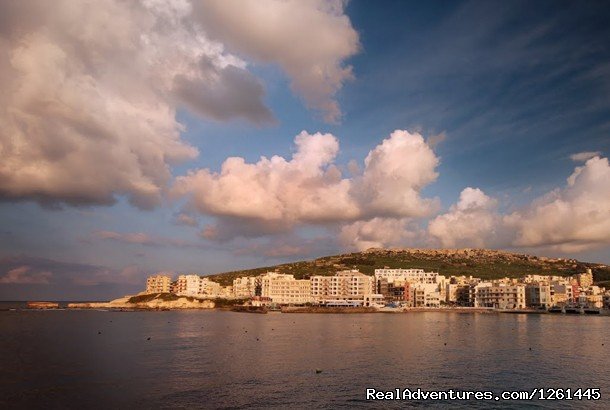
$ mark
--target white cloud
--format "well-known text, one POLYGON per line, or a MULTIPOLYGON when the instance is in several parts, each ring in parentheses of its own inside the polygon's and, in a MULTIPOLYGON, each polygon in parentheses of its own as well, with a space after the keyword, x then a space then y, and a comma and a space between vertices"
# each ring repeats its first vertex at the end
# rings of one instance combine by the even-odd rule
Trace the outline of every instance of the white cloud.
POLYGON ((577 167, 567 180, 567 185, 561 189, 556 189, 544 196, 536 200, 529 206, 522 210, 506 216, 505 221, 506 225, 516 230, 516 234, 513 245, 522 247, 545 246, 564 251, 575 252, 584 250, 610 243, 610 166, 607 158, 594 157, 586 161, 583 166, 577 167))
MULTIPOLYGON (((7 200, 36 200, 42 203, 111 204, 122 194, 137 207, 150 208, 160 203, 170 182, 172 165, 195 158, 199 152, 180 138, 184 128, 176 119, 176 110, 182 106, 205 118, 223 121, 242 118, 257 123, 271 122, 274 118, 263 102, 264 90, 258 79, 250 72, 246 61, 225 50, 225 39, 236 50, 251 49, 250 38, 217 31, 216 23, 227 23, 220 20, 211 22, 202 16, 212 12, 213 4, 202 14, 200 5, 186 0, 176 1, 157 0, 84 2, 65 0, 52 1, 34 0, 26 2, 0 2, 0 133, 0 198, 7 200), (210 40, 211 33, 219 40, 210 40)), ((357 36, 339 5, 334 8, 308 2, 275 4, 279 19, 250 27, 252 38, 265 40, 269 30, 276 40, 270 55, 251 54, 258 60, 280 64, 294 80, 295 86, 313 106, 324 110, 345 77, 341 61, 354 52, 343 49, 341 36, 346 36, 357 43, 357 36), (317 51, 309 65, 295 68, 304 61, 296 57, 309 53, 304 47, 312 38, 312 32, 328 40, 309 48, 317 51), (284 20, 284 15, 301 22, 298 26, 284 20)), ((272 10, 259 4, 243 3, 243 7, 254 7, 253 12, 267 17, 272 10)), ((242 18, 253 19, 233 2, 233 13, 242 18)))
POLYGON ((185 176, 177 178, 173 191, 175 196, 189 198, 187 206, 203 214, 217 217, 218 223, 205 228, 202 234, 205 238, 224 240, 237 236, 251 236, 290 231, 296 226, 306 224, 328 224, 374 218, 378 216, 401 218, 427 216, 438 207, 438 200, 420 198, 420 190, 435 179, 438 160, 420 134, 403 131, 395 131, 368 154, 362 174, 346 179, 334 162, 339 150, 338 140, 331 134, 309 134, 304 131, 295 138, 296 151, 290 160, 276 155, 269 159, 264 157, 255 163, 246 163, 244 159, 235 157, 226 159, 218 173, 205 169, 191 171, 185 176))
POLYGON ((339 241, 345 246, 361 251, 371 248, 396 247, 400 247, 411 246, 418 241, 424 236, 412 223, 413 221, 409 218, 390 218, 376 217, 369 220, 363 220, 348 224, 343 225, 340 230, 339 237, 339 241))
POLYGON ((365 160, 365 167, 362 177, 354 186, 354 192, 361 203, 365 213, 370 216, 411 217, 421 217, 430 215, 437 211, 439 204, 437 199, 424 199, 420 197, 420 190, 427 185, 435 181, 438 176, 436 170, 439 160, 420 134, 397 129, 379 145, 369 152, 365 160))
POLYGON ((449 212, 438 216, 429 222, 428 234, 445 247, 489 247, 544 248, 564 252, 579 252, 610 244, 610 166, 607 159, 594 156, 582 166, 576 167, 574 171, 567 179, 567 185, 562 188, 557 188, 533 201, 520 209, 509 214, 501 214, 497 209, 497 201, 487 196, 479 189, 467 188, 461 193, 459 202, 451 207, 449 212))
POLYGON ((499 216, 496 212, 497 201, 491 198, 478 188, 467 187, 461 192, 459 201, 450 207, 449 212, 440 215, 429 222, 428 231, 430 236, 440 242, 443 247, 453 248, 457 246, 462 247, 484 247, 489 245, 496 232, 499 216))
POLYGON ((601 156, 601 152, 599 151, 585 151, 587 152, 583 152, 572 154, 570 157, 571 160, 575 162, 585 162, 588 160, 597 156, 601 156))
POLYGON ((308 106, 323 112, 326 120, 332 122, 339 120, 341 111, 334 97, 344 82, 352 77, 351 67, 343 65, 343 61, 356 53, 359 49, 358 34, 353 28, 348 17, 344 13, 345 0, 313 0, 309 1, 293 0, 245 0, 235 1, 213 0, 203 0, 195 3, 195 12, 205 28, 207 34, 224 43, 232 50, 262 62, 278 63, 291 79, 293 89, 304 98, 308 106))

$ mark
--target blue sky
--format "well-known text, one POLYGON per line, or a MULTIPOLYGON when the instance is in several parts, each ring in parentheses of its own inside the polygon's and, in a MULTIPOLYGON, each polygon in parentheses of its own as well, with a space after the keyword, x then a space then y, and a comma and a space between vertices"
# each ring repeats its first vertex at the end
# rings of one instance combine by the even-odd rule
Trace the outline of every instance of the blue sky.
MULTIPOLYGON (((364 170, 364 158, 396 129, 422 136, 437 159, 435 179, 417 186, 418 198, 438 198, 438 208, 421 217, 401 210, 390 214, 367 209, 349 221, 325 216, 313 222, 306 218, 274 221, 289 226, 271 234, 265 220, 244 219, 206 203, 189 213, 198 220, 198 228, 175 223, 188 201, 189 195, 166 195, 151 209, 133 206, 119 189, 113 192, 117 202, 111 205, 93 202, 73 204, 60 194, 3 190, 0 205, 0 270, 0 276, 23 266, 31 267, 0 282, 0 299, 19 299, 30 295, 73 298, 79 293, 102 298, 117 296, 108 293, 137 289, 144 275, 158 271, 213 273, 361 249, 347 238, 357 222, 370 223, 373 218, 393 218, 416 235, 397 234, 391 238, 366 238, 360 229, 361 243, 379 243, 384 246, 487 246, 552 256, 571 256, 588 261, 610 263, 610 235, 583 239, 576 228, 530 233, 528 222, 543 210, 537 205, 553 191, 566 203, 573 197, 565 181, 579 167, 593 168, 590 158, 605 159, 610 151, 610 11, 604 2, 539 1, 535 2, 456 2, 352 1, 338 14, 348 19, 358 38, 358 52, 345 52, 335 58, 342 67, 352 66, 353 79, 341 78, 334 96, 342 114, 340 122, 326 121, 317 101, 296 85, 300 78, 281 56, 259 57, 231 33, 209 31, 211 37, 225 45, 225 51, 246 61, 247 78, 255 78, 264 91, 262 102, 275 117, 275 123, 256 123, 243 118, 217 120, 176 103, 176 120, 183 125, 180 140, 198 149, 198 155, 171 165, 170 191, 175 178, 199 169, 217 172, 228 157, 241 157, 249 164, 276 155, 289 159, 297 150, 294 139, 301 131, 331 133, 340 146, 331 162, 337 165, 343 178, 351 178, 347 163, 352 159, 364 170), (494 232, 471 232, 447 242, 426 232, 430 221, 440 215, 456 215, 460 193, 469 186, 481 193, 471 201, 490 223, 494 232), (52 277, 78 277, 76 263, 93 267, 95 281, 62 293, 59 284, 35 275, 44 269, 44 260, 60 263, 52 277), (232 225, 228 239, 202 238, 202 229, 220 223, 253 226, 244 234, 232 225), (518 212, 514 239, 503 240, 495 223, 513 212, 518 212), (595 153, 575 162, 570 155, 584 152, 595 153), (271 253, 278 244, 290 245, 288 252, 271 253), (98 270, 117 277, 106 281, 98 270), (121 274, 129 266, 135 273, 121 274), (147 239, 134 240, 137 232, 147 239)), ((0 34, 16 42, 12 22, 0 18, 0 34)), ((599 219, 607 223, 610 219, 610 200, 601 204, 599 219)), ((581 183, 594 191, 591 202, 610 188, 581 183)), ((303 37, 303 53, 307 53, 308 32, 303 37)), ((592 221, 575 219, 575 225, 585 226, 592 221)), ((10 53, 17 47, 9 44, 3 52, 10 53)), ((300 53, 298 40, 290 53, 300 53)), ((54 134, 47 134, 46 141, 53 144, 54 134)), ((27 29, 34 32, 38 28, 35 21, 27 29)), ((438 229, 450 229, 439 220, 438 229)), ((405 161, 418 161, 406 155, 405 161)))

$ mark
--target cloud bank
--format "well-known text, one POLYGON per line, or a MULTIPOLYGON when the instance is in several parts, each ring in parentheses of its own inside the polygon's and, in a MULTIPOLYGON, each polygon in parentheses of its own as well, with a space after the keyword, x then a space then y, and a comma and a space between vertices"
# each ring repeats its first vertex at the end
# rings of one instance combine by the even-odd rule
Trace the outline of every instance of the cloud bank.
POLYGON ((435 180, 438 175, 435 170, 439 161, 420 133, 396 130, 365 157, 363 172, 346 178, 334 162, 339 152, 339 141, 331 134, 310 134, 304 131, 295 137, 296 151, 290 160, 276 155, 271 158, 262 157, 257 163, 246 163, 243 158, 235 157, 229 158, 223 163, 219 172, 202 169, 191 171, 186 176, 178 177, 172 191, 175 197, 188 199, 187 208, 217 218, 217 224, 204 229, 203 236, 209 239, 229 239, 236 236, 254 236, 289 231, 298 226, 310 224, 319 225, 356 221, 382 215, 388 217, 422 217, 433 214, 439 207, 438 200, 425 198, 420 195, 421 189, 435 180))
POLYGON ((118 196, 124 196, 136 207, 148 209, 161 203, 172 176, 172 166, 197 157, 198 151, 180 138, 184 128, 176 119, 176 112, 181 106, 204 118, 221 121, 243 119, 261 125, 275 120, 265 104, 263 85, 250 70, 247 61, 228 50, 227 46, 249 59, 281 66, 309 105, 324 112, 329 120, 337 119, 340 114, 334 95, 351 72, 342 61, 357 51, 358 38, 343 10, 343 3, 268 1, 265 7, 255 6, 261 23, 245 27, 241 19, 256 20, 244 10, 256 11, 252 2, 204 2, 149 0, 88 2, 31 0, 27 2, 7 1, 0 4, 0 127, 0 198, 6 200, 34 200, 47 204, 67 203, 72 205, 113 204, 118 196))
POLYGON ((0 258, 0 299, 7 300, 14 300, 17 295, 20 299, 80 300, 87 298, 94 300, 114 298, 118 295, 140 291, 147 273, 136 266, 129 266, 122 269, 115 269, 107 267, 86 264, 62 262, 44 258, 23 256, 17 256, 0 258))
POLYGON ((308 106, 321 112, 328 122, 337 122, 341 116, 340 108, 334 97, 344 82, 352 77, 352 67, 343 65, 343 61, 357 53, 360 47, 358 36, 344 12, 345 0, 313 0, 309 1, 293 0, 278 1, 274 0, 243 0, 238 2, 218 0, 204 0, 195 3, 195 12, 210 37, 226 44, 229 49, 258 61, 277 63, 290 77, 293 90, 303 97, 308 106))

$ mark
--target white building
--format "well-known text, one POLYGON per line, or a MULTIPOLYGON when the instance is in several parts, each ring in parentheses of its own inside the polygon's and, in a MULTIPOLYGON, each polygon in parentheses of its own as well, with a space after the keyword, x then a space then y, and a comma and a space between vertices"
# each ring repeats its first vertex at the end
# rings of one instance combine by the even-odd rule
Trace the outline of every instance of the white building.
POLYGON ((396 281, 407 281, 410 283, 428 283, 439 284, 438 272, 426 272, 422 269, 393 269, 385 268, 383 269, 375 269, 375 279, 376 281, 382 278, 386 278, 390 283, 396 281))
POLYGON ((197 296, 199 293, 199 287, 200 279, 199 275, 193 274, 186 275, 179 275, 175 285, 175 290, 176 294, 186 296, 197 296))
POLYGON ((270 272, 260 276, 261 296, 270 298, 274 304, 292 304, 296 305, 310 303, 312 302, 311 285, 311 280, 296 280, 293 275, 287 274, 282 274, 274 272, 270 272))
POLYGON ((367 295, 375 294, 375 285, 373 277, 362 273, 357 270, 347 270, 338 272, 335 276, 321 276, 317 275, 311 277, 311 293, 314 303, 325 304, 330 301, 336 301, 340 300, 349 301, 364 301, 364 296, 367 295))
POLYGON ((430 283, 416 283, 410 286, 410 296, 409 305, 413 307, 440 307, 441 295, 438 289, 438 285, 430 283))
MULTIPOLYGON (((260 287, 260 278, 251 276, 249 277, 240 277, 233 280, 233 295, 237 298, 249 298, 257 296, 257 285, 260 287)), ((259 288, 259 294, 260 290, 259 288)))
POLYGON ((502 309, 522 309, 526 307, 525 289, 525 285, 521 284, 512 284, 510 285, 499 283, 482 282, 475 286, 475 300, 474 307, 488 307, 502 309))
POLYGON ((212 297, 225 296, 222 287, 219 283, 212 281, 205 277, 201 277, 195 274, 189 274, 187 275, 179 275, 175 287, 175 293, 182 296, 201 297, 212 297))
POLYGON ((547 308, 551 307, 553 303, 551 295, 551 286, 547 284, 537 283, 530 283, 525 286, 526 292, 526 306, 536 308, 540 307, 547 308))
POLYGON ((146 285, 146 294, 157 293, 169 293, 171 286, 171 277, 167 275, 163 275, 157 274, 159 275, 154 275, 147 278, 146 285))
POLYGON ((220 296, 222 293, 222 287, 219 283, 212 281, 205 277, 201 277, 199 283, 199 294, 205 296, 220 296))

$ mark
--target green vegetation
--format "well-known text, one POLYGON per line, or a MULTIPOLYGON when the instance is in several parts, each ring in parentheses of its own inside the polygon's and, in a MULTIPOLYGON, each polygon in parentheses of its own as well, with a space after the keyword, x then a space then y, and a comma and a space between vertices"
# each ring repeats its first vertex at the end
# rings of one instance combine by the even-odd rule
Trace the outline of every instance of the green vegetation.
POLYGON ((519 277, 530 274, 534 274, 568 276, 584 272, 586 268, 591 268, 596 281, 610 281, 610 267, 598 264, 582 262, 572 259, 554 259, 499 251, 474 249, 452 250, 402 249, 395 250, 385 249, 373 249, 367 251, 319 258, 311 261, 302 261, 252 269, 236 271, 213 275, 208 278, 224 285, 230 285, 235 278, 243 276, 254 276, 270 271, 292 274, 298 279, 307 278, 313 275, 332 275, 342 269, 358 269, 365 274, 373 274, 376 268, 421 268, 427 271, 436 271, 443 275, 462 275, 479 277, 483 279, 494 279, 504 277, 519 277))

